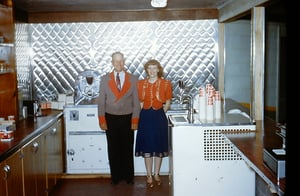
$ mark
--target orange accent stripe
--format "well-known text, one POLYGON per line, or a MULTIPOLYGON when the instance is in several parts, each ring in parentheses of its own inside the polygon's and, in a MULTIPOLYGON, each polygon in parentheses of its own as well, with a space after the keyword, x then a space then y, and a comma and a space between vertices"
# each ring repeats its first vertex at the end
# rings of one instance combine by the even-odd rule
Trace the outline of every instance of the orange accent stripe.
POLYGON ((98 116, 98 117, 100 124, 106 124, 106 121, 105 116, 98 116))
POLYGON ((125 74, 125 80, 122 88, 120 92, 118 89, 116 83, 114 79, 114 75, 112 71, 110 75, 111 80, 109 82, 109 87, 112 91, 113 93, 116 97, 116 101, 117 101, 122 97, 124 96, 126 92, 130 89, 131 84, 129 79, 129 75, 126 71, 125 74))

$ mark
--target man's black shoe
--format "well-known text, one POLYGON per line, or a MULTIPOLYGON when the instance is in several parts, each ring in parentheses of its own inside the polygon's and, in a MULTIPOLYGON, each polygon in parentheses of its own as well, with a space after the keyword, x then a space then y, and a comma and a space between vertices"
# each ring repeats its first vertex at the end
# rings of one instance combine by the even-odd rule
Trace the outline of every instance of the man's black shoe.
POLYGON ((128 185, 129 184, 134 184, 134 181, 132 180, 128 180, 130 181, 126 181, 128 185))
POLYGON ((116 185, 120 183, 117 181, 111 181, 112 186, 113 185, 116 185))

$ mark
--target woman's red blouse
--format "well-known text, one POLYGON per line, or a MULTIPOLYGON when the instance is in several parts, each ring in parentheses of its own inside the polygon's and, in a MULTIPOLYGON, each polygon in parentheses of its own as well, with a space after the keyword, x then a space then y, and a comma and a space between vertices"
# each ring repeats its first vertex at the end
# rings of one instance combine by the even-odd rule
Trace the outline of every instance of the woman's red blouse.
POLYGON ((172 86, 171 82, 165 79, 159 78, 156 82, 152 83, 148 82, 148 79, 140 80, 138 82, 138 93, 140 102, 143 102, 143 108, 146 109, 152 108, 157 110, 158 109, 162 108, 164 103, 168 100, 172 99, 172 86))

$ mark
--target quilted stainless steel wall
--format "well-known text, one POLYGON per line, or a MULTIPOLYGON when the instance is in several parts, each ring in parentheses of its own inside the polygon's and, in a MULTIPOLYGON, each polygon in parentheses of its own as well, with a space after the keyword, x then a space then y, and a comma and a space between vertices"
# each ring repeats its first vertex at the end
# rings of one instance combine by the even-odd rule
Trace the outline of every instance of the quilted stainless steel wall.
POLYGON ((141 79, 145 77, 143 66, 146 61, 152 58, 159 60, 164 67, 165 74, 165 78, 171 80, 173 85, 173 94, 175 98, 179 93, 178 81, 183 80, 186 86, 187 93, 196 94, 199 88, 208 83, 213 84, 217 90, 218 60, 218 24, 217 20, 194 20, 188 21, 183 21, 118 22, 110 23, 58 23, 36 24, 16 24, 17 44, 16 42, 18 77, 18 83, 24 90, 23 95, 32 99, 45 100, 54 100, 59 93, 73 93, 75 80, 78 74, 87 69, 92 69, 97 71, 102 75, 108 72, 112 69, 111 62, 111 54, 115 51, 120 51, 124 53, 126 58, 126 68, 141 79))

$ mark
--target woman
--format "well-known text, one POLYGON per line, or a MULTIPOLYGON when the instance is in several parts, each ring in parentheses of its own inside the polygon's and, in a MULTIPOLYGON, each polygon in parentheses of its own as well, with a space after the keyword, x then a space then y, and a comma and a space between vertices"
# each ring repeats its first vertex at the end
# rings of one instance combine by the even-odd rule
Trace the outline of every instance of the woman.
POLYGON ((147 175, 147 186, 152 188, 154 186, 152 174, 153 163, 154 165, 154 180, 158 186, 161 184, 159 174, 163 157, 169 156, 168 145, 168 121, 166 115, 166 111, 169 109, 172 96, 172 87, 171 82, 163 78, 163 68, 157 60, 149 60, 144 66, 148 78, 138 81, 138 94, 141 105, 141 109, 136 139, 135 154, 136 157, 141 156, 144 158, 147 175))

